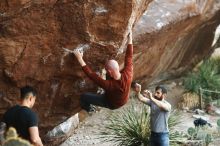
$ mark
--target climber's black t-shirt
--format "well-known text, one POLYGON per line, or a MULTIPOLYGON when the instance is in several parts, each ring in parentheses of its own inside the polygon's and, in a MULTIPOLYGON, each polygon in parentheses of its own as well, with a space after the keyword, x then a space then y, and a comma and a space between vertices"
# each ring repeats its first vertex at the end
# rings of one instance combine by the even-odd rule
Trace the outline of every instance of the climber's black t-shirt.
POLYGON ((3 120, 6 124, 8 128, 10 127, 14 127, 19 135, 21 137, 25 139, 30 140, 29 128, 34 126, 38 126, 38 122, 37 115, 29 108, 24 106, 16 105, 8 110, 3 116, 3 120))

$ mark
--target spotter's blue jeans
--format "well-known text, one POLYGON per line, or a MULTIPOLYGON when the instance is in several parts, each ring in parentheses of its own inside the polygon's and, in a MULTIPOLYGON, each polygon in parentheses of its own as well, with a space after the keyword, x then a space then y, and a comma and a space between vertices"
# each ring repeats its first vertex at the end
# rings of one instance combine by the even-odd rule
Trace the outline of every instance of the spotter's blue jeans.
POLYGON ((150 140, 151 146, 169 146, 169 133, 168 132, 160 133, 151 132, 151 136, 150 140))

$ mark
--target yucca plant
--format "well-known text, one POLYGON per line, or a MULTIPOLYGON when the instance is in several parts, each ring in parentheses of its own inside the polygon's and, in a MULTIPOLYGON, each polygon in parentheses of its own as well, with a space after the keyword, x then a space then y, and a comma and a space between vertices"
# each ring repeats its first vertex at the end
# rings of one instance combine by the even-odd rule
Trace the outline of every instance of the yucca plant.
POLYGON ((198 75, 196 73, 192 72, 193 73, 188 73, 187 77, 184 78, 184 83, 185 89, 189 92, 196 93, 198 94, 199 92, 199 88, 200 88, 199 84, 200 86, 200 81, 198 75))
POLYGON ((206 60, 201 66, 199 69, 199 76, 201 84, 201 87, 204 88, 210 89, 213 90, 218 90, 220 89, 220 85, 219 81, 220 77, 218 73, 218 67, 214 59, 209 59, 211 60, 206 60))
POLYGON ((109 122, 101 132, 101 139, 102 137, 104 141, 110 141, 120 146, 124 146, 124 145, 128 146, 143 145, 147 145, 149 142, 150 129, 149 128, 149 114, 147 113, 148 107, 143 105, 139 106, 139 105, 132 104, 127 107, 125 107, 122 111, 118 111, 112 114, 109 118, 109 122))
MULTIPOLYGON (((145 146, 149 145, 150 139, 150 114, 148 111, 148 106, 141 103, 135 103, 133 100, 131 104, 123 109, 123 110, 115 112, 109 117, 109 122, 101 131, 101 138, 105 141, 109 141, 119 146, 141 146, 141 145, 145 146)), ((170 138, 173 139, 180 135, 174 135, 173 127, 179 123, 181 118, 178 117, 180 117, 178 113, 176 112, 172 112, 170 118, 169 118, 170 138)))
MULTIPOLYGON (((198 67, 198 71, 196 72, 189 73, 185 79, 184 80, 184 84, 185 88, 187 91, 195 93, 199 95, 199 89, 200 87, 204 89, 214 90, 220 90, 220 67, 219 62, 220 64, 220 59, 216 58, 217 59, 210 59, 206 60, 198 67)), ((215 94, 206 92, 204 95, 206 97, 210 96, 214 97, 217 95, 215 94)))

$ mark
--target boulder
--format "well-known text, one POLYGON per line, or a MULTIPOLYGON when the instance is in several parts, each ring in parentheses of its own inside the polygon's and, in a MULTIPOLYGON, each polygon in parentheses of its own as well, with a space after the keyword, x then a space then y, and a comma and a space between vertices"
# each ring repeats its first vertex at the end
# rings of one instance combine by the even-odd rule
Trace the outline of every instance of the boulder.
POLYGON ((79 105, 79 96, 82 92, 89 91, 96 91, 97 87, 86 77, 74 56, 72 55, 71 50, 85 48, 84 58, 88 65, 91 65, 95 72, 100 73, 104 66, 106 60, 114 58, 123 66, 124 54, 126 47, 127 36, 131 28, 133 28, 134 36, 134 80, 141 80, 147 84, 164 73, 172 73, 172 75, 180 75, 191 68, 205 57, 209 56, 213 51, 212 44, 216 27, 220 24, 220 2, 217 0, 196 0, 192 1, 178 0, 129 0, 125 1, 121 0, 108 1, 104 0, 95 0, 91 1, 81 0, 18 0, 14 1, 6 0, 0 0, 0 72, 0 114, 4 113, 6 109, 15 104, 19 96, 19 88, 27 84, 35 87, 38 91, 38 98, 34 110, 38 113, 40 120, 40 131, 42 136, 50 130, 76 113, 81 109, 79 105))

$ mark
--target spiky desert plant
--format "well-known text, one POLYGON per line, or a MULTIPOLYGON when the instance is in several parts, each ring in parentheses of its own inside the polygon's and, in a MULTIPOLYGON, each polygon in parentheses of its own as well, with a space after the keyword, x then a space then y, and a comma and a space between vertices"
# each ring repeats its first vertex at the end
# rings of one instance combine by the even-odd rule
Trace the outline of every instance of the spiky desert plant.
MULTIPOLYGON (((132 101, 130 106, 125 107, 123 110, 117 111, 110 116, 109 118, 109 122, 101 131, 101 138, 105 141, 111 142, 114 143, 119 146, 137 146, 145 145, 143 146, 149 145, 150 133, 151 133, 150 126, 150 114, 148 111, 148 106, 141 103, 136 103, 132 101)), ((181 118, 178 118, 178 116, 177 112, 172 112, 170 117, 169 119, 170 137, 172 139, 173 139, 180 135, 175 135, 173 129, 173 127, 177 125, 179 122, 181 118)))
POLYGON ((192 72, 193 73, 188 73, 186 77, 184 79, 184 85, 185 89, 189 92, 198 94, 199 96, 200 81, 198 75, 196 73, 192 72))
POLYGON ((110 141, 115 143, 120 146, 125 146, 123 145, 129 146, 140 145, 144 144, 145 145, 149 143, 149 137, 150 133, 149 124, 150 120, 149 119, 148 107, 146 106, 140 105, 142 106, 132 104, 131 105, 125 108, 121 111, 118 111, 112 114, 109 119, 109 122, 101 132, 101 139, 102 137, 104 141, 110 141))
MULTIPOLYGON (((209 60, 205 60, 198 68, 198 71, 196 72, 192 72, 187 75, 184 80, 184 86, 187 91, 195 93, 199 95, 200 93, 199 89, 200 87, 204 89, 214 90, 220 90, 220 70, 219 59, 207 59, 209 60)), ((204 92, 204 96, 208 97, 209 96, 215 97, 216 96, 215 93, 204 92)))
POLYGON ((174 110, 172 111, 171 111, 168 121, 169 132, 169 136, 171 141, 171 144, 174 144, 176 140, 177 140, 182 137, 183 137, 182 134, 175 130, 175 126, 176 126, 182 122, 181 117, 182 119, 180 112, 178 110, 174 110))

